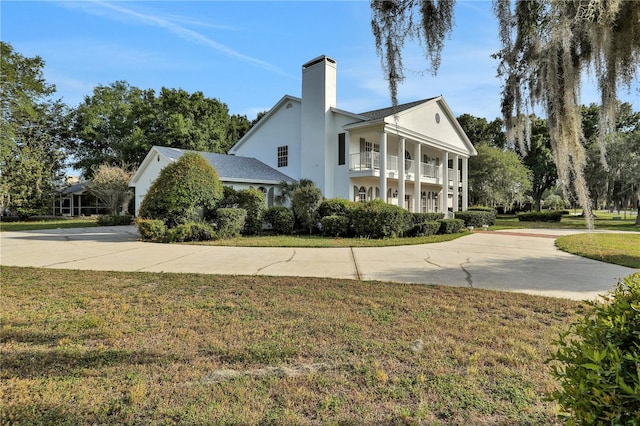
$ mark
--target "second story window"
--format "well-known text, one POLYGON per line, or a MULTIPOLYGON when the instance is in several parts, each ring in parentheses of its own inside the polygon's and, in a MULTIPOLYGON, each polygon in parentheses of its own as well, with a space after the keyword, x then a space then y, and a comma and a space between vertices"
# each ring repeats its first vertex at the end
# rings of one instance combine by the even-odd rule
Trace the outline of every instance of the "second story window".
POLYGON ((278 167, 284 167, 288 166, 288 146, 279 146, 277 149, 277 163, 278 167))

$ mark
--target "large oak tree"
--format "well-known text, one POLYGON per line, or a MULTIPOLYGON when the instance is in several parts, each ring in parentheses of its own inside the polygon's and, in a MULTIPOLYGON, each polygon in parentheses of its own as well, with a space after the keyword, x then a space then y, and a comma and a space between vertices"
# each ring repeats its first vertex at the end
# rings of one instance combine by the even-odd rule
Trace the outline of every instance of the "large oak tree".
MULTIPOLYGON (((499 23, 502 48, 495 56, 501 61, 497 72, 503 78, 502 109, 510 140, 526 140, 529 114, 534 106, 539 105, 545 109, 548 121, 549 133, 560 180, 566 185, 572 181, 581 204, 586 210, 588 223, 591 227, 590 203, 584 172, 586 161, 581 123, 579 95, 585 68, 590 68, 595 73, 601 96, 601 108, 599 118, 600 141, 604 141, 613 130, 617 105, 617 92, 620 85, 629 87, 636 77, 640 58, 640 2, 615 0, 494 0, 494 10, 499 23)), ((385 75, 388 81, 393 104, 397 104, 397 88, 404 78, 402 52, 405 39, 419 39, 433 74, 437 72, 445 39, 453 28, 455 0, 372 0, 372 27, 385 75)))

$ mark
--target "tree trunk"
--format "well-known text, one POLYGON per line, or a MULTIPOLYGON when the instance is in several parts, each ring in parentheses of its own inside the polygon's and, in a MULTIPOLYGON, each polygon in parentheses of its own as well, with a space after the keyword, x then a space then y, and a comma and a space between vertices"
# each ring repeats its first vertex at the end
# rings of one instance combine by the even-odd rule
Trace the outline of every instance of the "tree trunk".
POLYGON ((640 203, 638 203, 637 208, 637 214, 636 218, 635 225, 640 225, 640 203))

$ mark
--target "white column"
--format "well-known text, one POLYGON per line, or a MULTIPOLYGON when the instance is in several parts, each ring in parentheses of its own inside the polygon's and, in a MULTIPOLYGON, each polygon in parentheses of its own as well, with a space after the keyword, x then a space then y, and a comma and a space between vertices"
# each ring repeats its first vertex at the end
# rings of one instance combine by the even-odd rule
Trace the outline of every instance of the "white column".
POLYGON ((383 130, 380 134, 379 142, 380 148, 380 168, 379 172, 380 172, 379 178, 380 196, 383 201, 387 202, 387 133, 383 130))
POLYGON ((453 159, 453 173, 454 177, 453 182, 454 180, 453 187, 453 212, 458 212, 459 186, 459 166, 458 168, 459 156, 454 154, 453 159))
POLYGON ((462 211, 466 211, 468 208, 468 158, 464 157, 462 159, 462 211))
POLYGON ((448 211, 448 196, 449 192, 448 165, 448 152, 443 152, 442 171, 442 195, 440 198, 440 204, 441 212, 446 214, 448 211))
POLYGON ((414 205, 413 212, 421 212, 421 144, 417 142, 415 143, 414 158, 414 166, 415 170, 414 179, 414 205))
POLYGON ((405 153, 405 138, 400 138, 398 145, 398 170, 399 174, 398 183, 398 206, 404 208, 405 188, 405 153))

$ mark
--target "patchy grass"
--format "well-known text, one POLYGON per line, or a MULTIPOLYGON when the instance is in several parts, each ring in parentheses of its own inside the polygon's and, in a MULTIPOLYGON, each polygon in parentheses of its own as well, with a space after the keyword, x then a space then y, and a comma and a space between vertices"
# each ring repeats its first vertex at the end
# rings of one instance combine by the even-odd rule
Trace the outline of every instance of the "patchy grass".
POLYGON ((46 229, 69 228, 97 227, 97 218, 84 218, 80 219, 74 218, 68 219, 59 219, 35 221, 5 222, 0 222, 0 231, 18 231, 41 230, 46 229))
POLYGON ((559 249, 570 253, 605 262, 640 269, 640 234, 614 234, 592 233, 563 236, 556 240, 556 245, 559 249))
POLYGON ((551 354, 550 344, 584 306, 577 302, 518 294, 459 288, 323 279, 72 271, 2 267, 0 397, 3 423, 18 424, 430 424, 476 424, 533 425, 558 423, 556 405, 544 399, 556 385, 544 361, 551 354))

